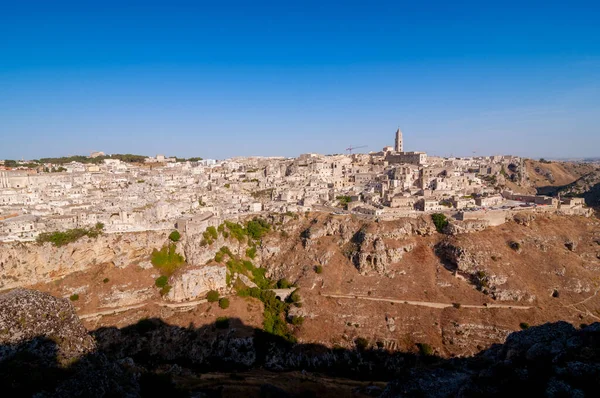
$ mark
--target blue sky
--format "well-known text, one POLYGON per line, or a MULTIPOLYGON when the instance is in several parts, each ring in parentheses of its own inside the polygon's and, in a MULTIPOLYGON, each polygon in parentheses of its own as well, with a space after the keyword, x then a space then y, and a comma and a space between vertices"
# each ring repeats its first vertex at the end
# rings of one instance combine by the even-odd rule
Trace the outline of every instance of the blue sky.
POLYGON ((399 125, 404 132, 406 150, 423 150, 433 155, 512 154, 534 157, 578 157, 600 156, 600 8, 599 2, 365 1, 272 1, 66 2, 0 1, 0 158, 34 158, 88 153, 93 150, 115 153, 162 154, 189 157, 221 158, 246 155, 293 156, 306 152, 343 153, 347 145, 368 145, 367 151, 393 144, 394 132, 399 125))

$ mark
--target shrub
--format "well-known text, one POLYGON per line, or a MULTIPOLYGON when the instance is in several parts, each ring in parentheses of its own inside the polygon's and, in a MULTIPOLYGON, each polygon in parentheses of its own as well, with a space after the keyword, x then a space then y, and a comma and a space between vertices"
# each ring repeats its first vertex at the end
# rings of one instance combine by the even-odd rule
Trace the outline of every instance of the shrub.
POLYGON ((214 240, 215 240, 218 238, 218 234, 217 230, 214 226, 211 226, 207 227, 206 231, 210 237, 214 240))
POLYGON ((461 308, 461 304, 459 303, 453 303, 453 307, 457 309, 460 309, 461 308))
POLYGON ((156 288, 157 287, 162 288, 166 286, 168 283, 168 277, 166 276, 159 276, 155 281, 156 288))
POLYGON ((519 242, 515 241, 510 241, 509 243, 509 247, 515 251, 519 251, 521 248, 521 244, 519 242))
POLYGON ((299 316, 293 316, 290 321, 291 324, 295 326, 300 326, 303 324, 304 318, 305 317, 299 316))
POLYGON ((162 275, 170 276, 176 269, 184 263, 184 258, 176 252, 176 247, 173 243, 167 246, 164 246, 159 250, 154 249, 151 255, 151 261, 152 265, 160 270, 162 275))
POLYGON ((255 218, 247 223, 246 228, 248 236, 255 240, 259 240, 266 234, 270 231, 270 224, 266 220, 259 218, 255 218))
POLYGON ((298 292, 299 289, 296 289, 289 295, 286 301, 289 303, 291 303, 295 304, 300 303, 301 299, 301 298, 298 292))
POLYGON ((220 251, 216 253, 214 259, 217 262, 222 262, 224 257, 224 253, 220 251))
POLYGON ((225 189, 226 188, 230 188, 231 187, 230 183, 225 183, 227 184, 224 184, 225 189))
POLYGON ((257 251, 256 246, 252 246, 246 250, 246 256, 252 259, 255 259, 257 251))
POLYGON ((217 302, 219 299, 219 294, 218 292, 214 290, 210 290, 207 294, 207 301, 212 303, 213 302, 217 302))
POLYGON ((109 278, 104 278, 103 281, 103 283, 108 283, 109 282, 109 278))
POLYGON ((323 267, 321 265, 317 265, 314 267, 314 271, 318 274, 322 274, 323 270, 323 267))
POLYGON ((519 325, 522 330, 528 329, 531 326, 527 323, 525 322, 521 322, 523 323, 519 323, 521 324, 519 325))
POLYGON ((362 337, 359 337, 354 340, 355 344, 358 350, 363 351, 367 349, 369 344, 368 340, 366 338, 362 337))
POLYGON ((79 295, 77 294, 73 294, 70 296, 70 300, 73 301, 77 301, 79 299, 79 295))
POLYGON ((173 242, 177 242, 181 239, 181 235, 180 235, 179 231, 175 230, 170 233, 168 238, 173 242))
POLYGON ((429 344, 425 343, 417 343, 417 346, 419 350, 419 353, 424 356, 432 356, 433 354, 433 349, 429 344))
POLYGON ((346 207, 352 200, 353 199, 349 196, 345 195, 340 195, 342 196, 338 196, 335 198, 339 201, 339 205, 343 207, 346 207))
POLYGON ((291 287, 291 284, 287 279, 283 278, 277 282, 277 288, 280 289, 286 289, 291 287))
POLYGON ((229 328, 229 318, 225 317, 218 317, 216 320, 215 324, 216 328, 221 329, 225 329, 229 328))
POLYGON ((98 223, 92 228, 77 228, 64 231, 48 232, 39 234, 35 241, 39 244, 42 244, 46 242, 52 243, 55 247, 60 247, 76 241, 85 236, 91 238, 95 238, 102 233, 104 226, 102 223, 98 223))
POLYGON ((164 296, 168 294, 171 289, 171 286, 168 284, 161 288, 160 292, 161 296, 164 296))
POLYGON ((227 309, 229 307, 230 303, 228 298, 223 298, 219 299, 219 307, 222 309, 227 309))
POLYGON ((431 215, 432 219, 437 231, 440 233, 442 233, 444 229, 448 224, 448 221, 445 215, 441 213, 436 213, 431 215))
POLYGON ((281 238, 287 239, 289 236, 289 234, 285 231, 281 231, 280 234, 281 238))

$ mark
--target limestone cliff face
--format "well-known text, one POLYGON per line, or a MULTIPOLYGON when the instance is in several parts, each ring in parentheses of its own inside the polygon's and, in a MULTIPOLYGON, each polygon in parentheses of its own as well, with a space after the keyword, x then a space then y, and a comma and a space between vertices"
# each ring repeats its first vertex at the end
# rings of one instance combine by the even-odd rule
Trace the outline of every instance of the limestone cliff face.
POLYGON ((123 267, 133 264, 141 264, 148 263, 153 248, 160 248, 167 240, 167 232, 158 232, 150 231, 137 233, 119 234, 105 234, 93 239, 85 238, 61 247, 56 247, 49 243, 41 245, 34 243, 0 243, 0 289, 7 289, 55 280, 71 273, 84 270, 93 264, 112 263, 117 267, 123 267))
POLYGON ((225 266, 219 265, 207 265, 198 267, 188 267, 183 271, 172 276, 169 281, 171 289, 165 298, 170 301, 184 301, 197 299, 203 297, 209 290, 222 290, 226 288, 226 274, 227 270, 225 266))

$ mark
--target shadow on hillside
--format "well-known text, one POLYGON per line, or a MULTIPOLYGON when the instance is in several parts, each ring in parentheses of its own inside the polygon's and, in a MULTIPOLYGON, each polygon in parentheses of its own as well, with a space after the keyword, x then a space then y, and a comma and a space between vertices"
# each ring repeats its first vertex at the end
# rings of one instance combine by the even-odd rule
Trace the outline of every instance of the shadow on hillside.
MULTIPOLYGON (((101 328, 91 332, 98 342, 96 350, 63 367, 56 360, 61 345, 74 343, 40 337, 15 346, 0 346, 0 382, 5 396, 30 396, 36 392, 46 396, 191 396, 228 396, 221 387, 204 388, 188 381, 204 379, 203 374, 225 373, 243 387, 244 371, 277 372, 284 379, 287 371, 302 371, 301 375, 312 382, 334 377, 368 381, 390 381, 391 396, 454 396, 453 391, 464 396, 504 396, 511 393, 542 392, 558 377, 557 396, 570 396, 571 383, 577 385, 577 390, 586 393, 600 388, 600 324, 595 324, 590 332, 580 331, 563 322, 535 327, 512 335, 514 344, 509 348, 497 344, 471 358, 441 359, 422 349, 420 354, 391 352, 377 348, 356 349, 330 348, 316 344, 292 344, 281 338, 243 324, 239 319, 234 318, 198 328, 173 326, 158 319, 148 319, 124 328, 101 328), (564 367, 567 377, 564 383, 556 366, 564 367), (574 377, 568 370, 570 365, 578 370, 574 377), (577 348, 575 353, 568 351, 568 344, 577 348)), ((287 391, 280 386, 263 384, 248 387, 248 396, 316 396, 314 392, 297 386, 287 391)), ((382 390, 366 390, 362 392, 378 395, 382 390)))

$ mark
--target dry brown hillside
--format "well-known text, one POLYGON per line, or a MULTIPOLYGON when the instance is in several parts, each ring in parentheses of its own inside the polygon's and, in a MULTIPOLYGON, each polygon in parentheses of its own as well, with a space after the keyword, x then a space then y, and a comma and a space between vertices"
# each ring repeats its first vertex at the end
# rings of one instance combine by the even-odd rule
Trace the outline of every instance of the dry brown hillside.
POLYGON ((584 175, 590 173, 598 168, 596 165, 588 163, 562 162, 543 162, 529 159, 525 161, 528 181, 529 185, 535 188, 553 187, 566 185, 575 181, 584 175))
MULTIPOLYGON (((358 338, 363 338, 372 346, 380 346, 390 350, 415 351, 418 343, 427 343, 441 356, 469 355, 505 339, 507 335, 525 325, 535 325, 563 319, 576 325, 598 321, 600 316, 600 222, 594 218, 540 216, 525 223, 511 222, 471 234, 448 236, 437 233, 428 217, 381 222, 366 221, 353 217, 313 213, 273 225, 273 230, 263 240, 255 262, 265 268, 271 280, 285 278, 299 287, 303 305, 291 315, 304 317, 303 325, 291 327, 299 342, 324 344, 329 347, 353 348, 358 338)), ((168 323, 181 326, 210 324, 220 317, 239 318, 244 324, 262 327, 263 307, 261 301, 248 297, 238 297, 232 289, 228 294, 232 305, 224 310, 214 303, 199 302, 186 304, 167 303, 154 285, 156 271, 133 264, 116 267, 112 264, 96 264, 50 283, 36 284, 36 288, 64 297, 79 291, 79 299, 73 302, 88 328, 93 329, 104 326, 133 324, 146 317, 158 317, 168 323)), ((210 249, 198 246, 199 251, 210 249)))

